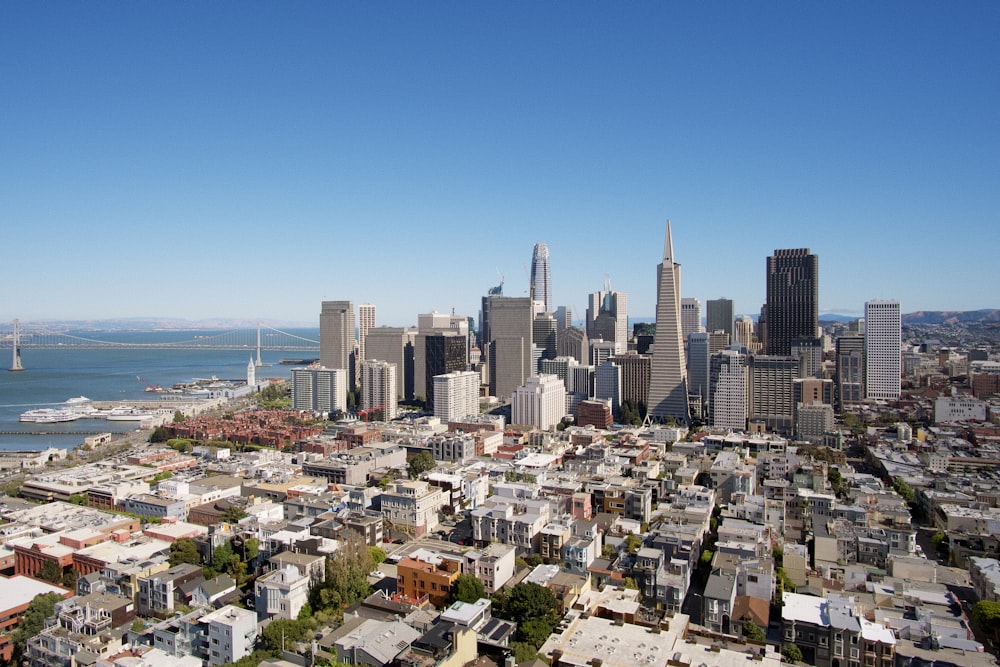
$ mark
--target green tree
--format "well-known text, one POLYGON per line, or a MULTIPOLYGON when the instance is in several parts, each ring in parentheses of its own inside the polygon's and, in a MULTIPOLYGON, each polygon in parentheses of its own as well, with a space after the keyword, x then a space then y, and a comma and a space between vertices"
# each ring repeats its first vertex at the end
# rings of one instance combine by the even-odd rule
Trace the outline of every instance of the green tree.
POLYGON ((637 582, 634 578, 630 577, 626 577, 623 585, 625 589, 630 590, 640 590, 637 582))
POLYGON ((510 647, 513 653, 516 664, 519 664, 533 660, 538 656, 538 647, 530 643, 518 641, 510 642, 510 647))
POLYGON ((986 600, 979 600, 973 607, 971 616, 974 622, 985 632, 992 636, 995 644, 1000 638, 1000 602, 994 602, 986 600))
POLYGON ((342 614, 343 608, 365 598, 372 591, 366 577, 374 568, 374 562, 366 545, 358 538, 350 536, 333 555, 327 557, 325 580, 311 589, 309 602, 313 609, 336 617, 342 614))
POLYGON ((85 494, 72 494, 69 498, 70 503, 77 505, 85 505, 87 498, 85 494))
POLYGON ((22 663, 26 641, 40 632, 44 625, 45 619, 53 615, 56 603, 63 599, 60 595, 53 593, 46 593, 34 597, 23 615, 19 624, 12 634, 11 639, 13 646, 13 655, 8 665, 18 665, 22 663))
POLYGON ((62 567, 53 561, 46 560, 42 567, 38 572, 37 576, 40 578, 55 584, 60 584, 62 581, 64 572, 62 567))
POLYGON ((248 516, 244 508, 234 505, 229 505, 223 513, 222 516, 222 520, 228 523, 237 523, 248 516))
POLYGON ((195 565, 201 565, 201 557, 196 544, 192 538, 181 538, 171 543, 169 551, 169 562, 172 567, 183 563, 187 563, 195 565))
POLYGON ((803 659, 802 650, 794 643, 786 643, 782 645, 781 652, 783 658, 789 662, 794 663, 801 662, 803 659))
POLYGON ((487 598, 482 582, 472 574, 465 573, 458 576, 453 586, 452 593, 453 600, 469 603, 473 603, 482 598, 487 598))
POLYGON ((560 602, 548 588, 532 583, 518 583, 508 591, 503 591, 494 597, 494 612, 496 616, 516 622, 518 626, 517 641, 529 641, 543 634, 547 638, 559 621, 560 602), (523 625, 530 620, 542 623, 533 623, 526 628, 523 625))
POLYGON ((766 640, 766 635, 765 631, 750 620, 745 620, 742 626, 742 632, 743 636, 750 640, 762 642, 766 640))
POLYGON ((617 551, 615 547, 611 544, 604 544, 602 548, 602 552, 601 557, 605 559, 612 560, 616 557, 617 551))
POLYGON ((842 476, 838 468, 830 467, 828 473, 827 478, 831 485, 834 494, 839 496, 842 488, 842 476))
POLYGON ((173 422, 176 423, 182 422, 186 419, 184 415, 180 410, 176 410, 173 416, 173 422))
POLYGON ((893 480, 893 487, 900 496, 909 504, 913 504, 915 501, 915 493, 911 486, 901 477, 895 477, 893 480))
POLYGON ((76 584, 79 576, 77 572, 71 569, 64 573, 61 579, 61 585, 66 588, 75 591, 76 589, 76 584))
POLYGON ((373 562, 376 567, 386 561, 387 555, 385 550, 380 547, 376 546, 369 546, 368 549, 373 562))
POLYGON ((262 630, 260 637, 260 643, 267 650, 278 654, 285 649, 291 649, 292 645, 306 638, 312 628, 308 620, 275 619, 262 630))
POLYGON ((425 450, 413 456, 409 459, 407 464, 408 474, 411 479, 417 479, 422 474, 432 469, 437 465, 430 452, 425 450))
POLYGON ((635 554, 642 545, 642 540, 630 531, 625 538, 625 546, 630 554, 635 554))
POLYGON ((149 437, 149 443, 165 443, 170 437, 169 432, 161 426, 157 426, 151 433, 149 437))

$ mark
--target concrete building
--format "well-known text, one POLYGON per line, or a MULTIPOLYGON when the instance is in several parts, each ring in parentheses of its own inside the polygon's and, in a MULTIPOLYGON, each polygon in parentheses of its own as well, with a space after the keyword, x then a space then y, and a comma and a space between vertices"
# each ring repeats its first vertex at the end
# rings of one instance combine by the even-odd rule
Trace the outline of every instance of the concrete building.
POLYGON ((579 363, 584 363, 588 360, 589 342, 586 332, 582 329, 574 326, 569 326, 562 332, 557 334, 557 357, 573 357, 579 363))
POLYGON ((208 654, 207 663, 208 667, 215 667, 235 662, 253 652, 257 636, 257 614, 253 611, 228 605, 201 617, 200 622, 207 627, 208 654))
MULTIPOLYGON (((683 339, 687 340, 691 334, 703 331, 701 320, 702 322, 701 304, 699 300, 695 298, 681 298, 681 326, 683 339)), ((710 326, 707 330, 711 331, 710 326)))
POLYGON ((462 561, 458 558, 421 549, 397 564, 397 590, 412 600, 419 600, 425 596, 434 607, 445 607, 450 603, 452 587, 462 571, 462 561))
POLYGON ((423 360, 418 368, 415 354, 415 373, 423 373, 422 382, 415 382, 415 393, 420 387, 424 393, 417 394, 425 397, 427 406, 433 408, 435 399, 434 390, 434 377, 454 372, 468 371, 468 339, 455 332, 450 332, 427 334, 422 332, 417 335, 416 342, 416 350, 423 350, 423 360))
POLYGON ((317 412, 329 412, 347 411, 348 373, 346 369, 320 367, 293 368, 291 372, 292 404, 293 409, 317 412))
POLYGON ((438 375, 433 378, 432 384, 434 388, 433 394, 434 398, 433 409, 434 415, 445 421, 456 421, 479 413, 479 398, 480 376, 477 372, 463 370, 438 375))
POLYGON ((555 375, 540 375, 528 378, 524 385, 514 390, 512 397, 512 424, 529 425, 542 430, 547 430, 556 426, 565 414, 566 391, 563 382, 555 375))
POLYGON ((804 662, 819 667, 893 667, 897 638, 891 629, 867 620, 859 610, 856 599, 828 592, 825 598, 786 592, 783 595, 782 618, 783 642, 796 644, 802 652, 804 662))
POLYGON ((654 420, 665 420, 671 417, 682 424, 687 424, 689 420, 686 366, 680 317, 680 263, 675 263, 670 224, 668 220, 666 230, 663 259, 657 270, 656 332, 652 356, 648 414, 654 420))
POLYGON ((376 327, 376 308, 374 304, 359 304, 358 311, 358 341, 359 359, 362 360, 373 358, 366 356, 366 340, 368 332, 372 329, 376 327))
POLYGON ((763 422, 768 430, 784 434, 791 434, 794 422, 794 410, 792 381, 797 377, 799 365, 797 358, 789 356, 756 355, 751 358, 750 367, 751 388, 749 416, 750 420, 763 422))
POLYGON ((646 355, 641 355, 631 351, 625 354, 616 355, 609 360, 621 369, 621 401, 632 401, 637 404, 648 405, 648 398, 650 371, 650 357, 646 355))
POLYGON ((502 588, 514 575, 515 567, 516 549, 510 545, 496 543, 488 545, 480 550, 473 550, 465 554, 466 562, 465 571, 474 575, 483 584, 486 595, 492 595, 502 588))
POLYGON ((710 332, 715 331, 723 331, 729 334, 730 342, 735 342, 734 319, 734 304, 732 299, 721 298, 713 300, 708 300, 706 306, 706 330, 710 332))
POLYGON ((552 313, 554 309, 552 297, 551 267, 549 257, 549 249, 544 242, 536 243, 533 249, 530 279, 529 296, 532 301, 541 303, 541 313, 552 313))
POLYGON ((367 358, 383 361, 397 365, 397 401, 413 399, 414 333, 401 327, 389 327, 383 326, 370 329, 366 336, 366 350, 367 358))
POLYGON ((698 332, 689 335, 687 344, 688 352, 687 356, 688 372, 688 389, 690 393, 701 397, 701 403, 708 405, 710 394, 710 380, 711 358, 709 342, 709 334, 705 332, 698 332))
POLYGON ((6 662, 11 660, 13 652, 12 634, 19 624, 32 600, 37 596, 53 593, 61 597, 68 597, 72 595, 72 591, 24 576, 15 576, 8 578, 0 578, 0 588, 3 598, 0 604, 0 659, 6 662))
POLYGON ((745 348, 729 348, 711 357, 711 378, 709 382, 711 389, 709 396, 709 419, 713 426, 742 430, 746 430, 749 399, 749 359, 745 348))
POLYGON ((320 363, 324 368, 350 370, 351 366, 351 357, 354 351, 355 343, 355 321, 352 301, 323 301, 320 316, 320 363))
POLYGON ((767 355, 791 355, 791 342, 797 338, 810 338, 818 336, 818 256, 810 253, 808 248, 779 249, 766 259, 766 323, 765 351, 767 355))
POLYGON ((368 360, 361 363, 361 400, 362 408, 368 410, 380 409, 384 421, 389 421, 396 418, 398 409, 396 399, 397 377, 397 367, 393 364, 384 361, 368 360))
POLYGON ((309 589, 311 581, 309 576, 302 574, 293 564, 282 567, 257 578, 254 585, 255 597, 255 606, 258 622, 270 619, 296 619, 300 611, 308 600, 309 589))
POLYGON ((865 395, 867 399, 890 401, 898 401, 901 391, 901 310, 899 301, 875 300, 865 303, 865 395))
POLYGON ((613 341, 615 345, 615 353, 624 353, 628 346, 628 318, 627 293, 611 290, 609 281, 604 289, 588 295, 588 306, 586 314, 586 336, 591 339, 599 338, 609 341, 613 341))
POLYGON ((620 367, 615 364, 609 359, 595 368, 595 387, 594 398, 598 400, 609 400, 613 414, 618 414, 622 401, 622 372, 620 367))
POLYGON ((381 494, 381 509, 383 517, 393 524, 417 537, 422 536, 436 529, 438 525, 438 511, 445 503, 445 496, 440 488, 431 487, 426 481, 416 480, 396 481, 386 492, 381 494))
POLYGON ((490 393, 502 401, 510 399, 515 389, 520 386, 531 376, 532 324, 532 311, 530 298, 518 297, 488 296, 484 301, 487 307, 488 317, 488 332, 487 347, 489 374, 490 393))
POLYGON ((865 397, 864 340, 862 336, 853 335, 837 337, 835 345, 836 353, 836 404, 838 412, 842 412, 847 408, 861 404, 865 397))

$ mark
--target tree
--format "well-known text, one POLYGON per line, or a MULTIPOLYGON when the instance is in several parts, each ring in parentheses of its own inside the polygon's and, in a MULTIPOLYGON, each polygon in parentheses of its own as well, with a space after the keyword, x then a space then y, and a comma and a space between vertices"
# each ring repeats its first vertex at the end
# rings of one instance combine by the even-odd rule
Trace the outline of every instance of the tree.
POLYGON ((766 634, 764 630, 748 619, 742 624, 742 635, 748 639, 755 641, 766 641, 766 634))
POLYGON ((337 551, 327 557, 325 580, 311 589, 309 603, 314 610, 337 616, 342 613, 343 608, 365 598, 369 594, 371 589, 367 579, 368 573, 374 569, 374 562, 367 546, 358 537, 350 536, 337 551))
POLYGON ((264 648, 277 654, 294 644, 305 639, 311 630, 310 620, 275 619, 262 630, 260 637, 261 644, 264 648))
POLYGON ((27 640, 40 632, 44 626, 45 619, 53 615, 56 603, 63 599, 60 595, 51 592, 34 597, 11 636, 13 647, 13 656, 8 664, 13 665, 21 664, 27 640))
POLYGON ((827 478, 831 485, 834 494, 839 496, 842 488, 842 476, 838 468, 833 468, 831 467, 828 472, 827 478))
POLYGON ((79 575, 76 571, 71 569, 63 574, 61 581, 62 586, 71 590, 76 590, 76 586, 79 575))
POLYGON ((87 498, 85 494, 72 494, 69 498, 70 503, 81 506, 86 504, 87 498))
POLYGON ((538 656, 538 648, 540 647, 525 642, 515 641, 510 643, 510 647, 513 653, 516 665, 533 660, 538 656))
POLYGON ((173 422, 176 423, 182 422, 186 419, 184 415, 180 410, 176 410, 173 416, 173 422))
POLYGON ((541 641, 535 644, 536 648, 540 646, 559 622, 560 602, 548 588, 532 583, 519 583, 509 590, 497 594, 493 600, 494 614, 498 617, 516 622, 518 626, 516 640, 532 643, 541 636, 541 641))
POLYGON ((385 550, 377 546, 369 546, 368 549, 374 565, 376 567, 384 562, 388 556, 385 550))
POLYGON ((151 433, 149 439, 149 443, 163 443, 170 439, 169 432, 161 426, 157 426, 151 433))
POLYGON ((408 474, 411 479, 417 479, 424 473, 432 469, 436 466, 436 462, 430 452, 425 450, 415 455, 409 459, 407 466, 408 470, 408 474))
POLYGON ((625 546, 630 554, 635 554, 642 545, 642 540, 630 531, 625 538, 625 546))
POLYGON ((801 650, 795 643, 786 643, 782 645, 781 652, 782 656, 789 662, 794 663, 802 661, 803 657, 801 650))
POLYGON ((228 523, 237 523, 248 516, 246 511, 241 507, 234 505, 229 505, 223 513, 222 516, 222 520, 228 523))
POLYGON ((37 576, 40 578, 55 584, 59 584, 62 582, 63 574, 63 568, 55 562, 53 561, 46 560, 41 569, 38 571, 37 576))
POLYGON ((192 538, 181 538, 170 544, 169 562, 172 567, 184 563, 196 565, 201 565, 201 556, 196 544, 192 538))
POLYGON ((634 578, 630 577, 626 577, 623 585, 626 590, 640 590, 637 582, 634 578))
POLYGON ((994 639, 995 643, 1000 636, 1000 603, 986 600, 981 600, 974 605, 972 611, 972 619, 983 631, 989 633, 994 639))
POLYGON ((617 551, 614 545, 605 543, 607 544, 603 544, 601 557, 609 560, 613 560, 617 554, 617 551))
POLYGON ((482 598, 487 597, 482 582, 472 574, 466 573, 458 576, 453 586, 452 593, 453 600, 469 603, 473 603, 482 598))
POLYGON ((911 486, 901 477, 895 477, 893 480, 893 487, 898 494, 909 504, 915 503, 915 493, 911 486))

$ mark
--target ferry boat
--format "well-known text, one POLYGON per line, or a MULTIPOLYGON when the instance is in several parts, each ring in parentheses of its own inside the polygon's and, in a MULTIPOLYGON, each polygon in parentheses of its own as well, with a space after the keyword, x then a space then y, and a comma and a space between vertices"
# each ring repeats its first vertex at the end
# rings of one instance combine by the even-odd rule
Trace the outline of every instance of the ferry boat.
POLYGON ((19 421, 23 422, 38 423, 55 423, 75 421, 83 417, 83 413, 67 409, 42 408, 33 410, 26 411, 19 416, 19 421))

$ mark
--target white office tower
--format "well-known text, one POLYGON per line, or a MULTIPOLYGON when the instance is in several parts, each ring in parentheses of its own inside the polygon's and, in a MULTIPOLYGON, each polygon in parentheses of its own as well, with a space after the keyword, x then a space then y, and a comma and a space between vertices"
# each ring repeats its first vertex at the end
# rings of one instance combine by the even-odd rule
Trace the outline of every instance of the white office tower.
POLYGON ((528 378, 525 384, 515 389, 512 398, 512 424, 531 426, 543 430, 554 428, 565 415, 566 393, 564 384, 557 376, 544 374, 528 378))
POLYGON ((667 220, 663 259, 657 268, 657 286, 656 329, 651 361, 648 413, 650 420, 664 422, 671 418, 684 425, 689 423, 689 411, 685 357, 681 327, 680 298, 680 264, 674 261, 670 220, 667 220))
POLYGON ((368 358, 366 355, 366 340, 369 330, 376 326, 376 308, 374 304, 360 304, 358 308, 358 336, 359 358, 363 360, 368 358))
POLYGON ((709 403, 709 413, 712 426, 742 430, 746 429, 748 410, 748 357, 744 348, 734 346, 713 356, 711 363, 711 397, 709 403))
POLYGON ((434 402, 433 409, 434 415, 445 421, 455 421, 479 413, 479 396, 480 374, 473 371, 458 371, 440 375, 433 376, 434 392, 434 402))
POLYGON ((682 335, 684 339, 688 339, 690 334, 702 331, 701 320, 701 304, 699 300, 695 298, 682 298, 681 303, 681 325, 682 335))
POLYGON ((551 277, 551 270, 549 258, 549 251, 545 242, 534 244, 530 280, 530 296, 533 302, 541 303, 541 313, 553 313, 553 307, 551 277))
POLYGON ((606 281, 604 290, 588 295, 588 306, 586 314, 586 333, 589 339, 601 339, 615 342, 615 354, 622 354, 627 351, 629 334, 628 321, 627 295, 623 292, 614 291, 610 289, 610 281, 606 281))
POLYGON ((306 410, 319 413, 324 412, 328 413, 346 410, 347 406, 348 373, 347 369, 334 369, 315 366, 292 369, 292 408, 298 410, 306 410))
POLYGON ((901 310, 899 301, 883 300, 875 300, 865 303, 865 376, 866 398, 870 399, 891 401, 900 399, 901 387, 901 310))
POLYGON ((748 315, 741 315, 735 322, 736 344, 746 347, 752 354, 755 350, 754 322, 748 315))
POLYGON ((563 356, 553 359, 541 359, 539 369, 540 374, 552 374, 558 376, 569 388, 569 375, 571 367, 579 366, 579 363, 574 357, 563 356))
POLYGON ((397 415, 396 389, 397 385, 397 368, 395 364, 376 360, 367 360, 361 363, 361 395, 362 409, 369 410, 381 410, 385 422, 394 419, 397 415))
POLYGON ((595 385, 594 398, 599 399, 610 400, 612 412, 617 413, 621 405, 622 383, 622 368, 608 360, 595 368, 595 385))

